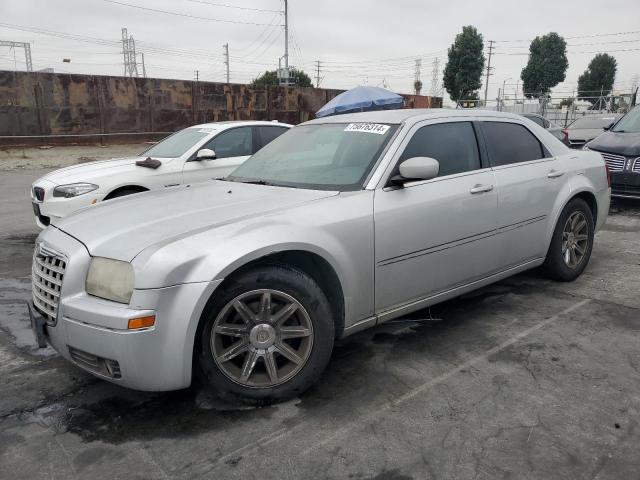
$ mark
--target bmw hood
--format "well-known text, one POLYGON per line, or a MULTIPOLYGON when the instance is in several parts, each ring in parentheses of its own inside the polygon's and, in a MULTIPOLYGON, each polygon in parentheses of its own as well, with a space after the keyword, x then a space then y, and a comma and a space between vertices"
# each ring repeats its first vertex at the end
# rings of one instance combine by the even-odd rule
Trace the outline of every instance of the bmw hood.
POLYGON ((337 192, 310 190, 216 181, 202 183, 146 192, 112 200, 82 209, 64 218, 54 226, 83 243, 91 255, 130 261, 143 250, 156 244, 233 222, 264 215, 301 204, 336 195, 337 192))
MULTIPOLYGON (((144 160, 147 156, 139 156, 126 158, 87 162, 82 164, 74 165, 56 170, 46 175, 40 179, 50 182, 57 185, 74 183, 79 182, 91 182, 102 176, 117 173, 128 171, 133 168, 144 168, 135 166, 135 162, 139 160, 144 160)), ((160 159, 165 163, 174 159, 160 159)))
POLYGON ((640 156, 640 133, 625 133, 610 131, 601 135, 588 144, 589 148, 602 152, 623 155, 629 157, 636 157, 640 156))

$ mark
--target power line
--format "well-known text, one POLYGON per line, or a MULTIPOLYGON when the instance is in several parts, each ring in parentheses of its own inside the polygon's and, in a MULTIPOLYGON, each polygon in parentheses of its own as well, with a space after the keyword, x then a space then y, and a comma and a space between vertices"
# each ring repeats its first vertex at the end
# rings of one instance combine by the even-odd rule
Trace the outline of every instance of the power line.
POLYGON ((283 12, 279 10, 264 9, 249 7, 245 7, 233 5, 216 3, 202 0, 186 0, 192 3, 194 3, 212 6, 243 10, 248 11, 267 12, 274 13, 272 12, 281 13, 283 12))
POLYGON ((152 12, 188 18, 217 22, 221 23, 238 24, 260 26, 264 26, 269 25, 264 23, 250 22, 235 20, 220 19, 211 17, 205 17, 188 14, 186 13, 170 11, 126 3, 115 0, 102 0, 104 2, 152 12))

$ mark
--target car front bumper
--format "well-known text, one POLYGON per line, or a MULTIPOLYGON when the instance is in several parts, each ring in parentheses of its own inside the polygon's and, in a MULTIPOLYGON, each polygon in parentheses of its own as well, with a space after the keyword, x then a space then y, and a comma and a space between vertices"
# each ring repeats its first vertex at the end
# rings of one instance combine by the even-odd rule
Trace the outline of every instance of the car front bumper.
POLYGON ((195 283, 154 290, 135 291, 136 302, 155 306, 156 308, 138 309, 93 297, 86 294, 62 299, 56 325, 45 324, 31 303, 30 308, 34 332, 41 324, 46 342, 65 358, 80 367, 99 377, 136 390, 157 391, 175 390, 188 387, 191 383, 193 344, 198 321, 192 322, 193 308, 209 286, 209 283, 195 283), (156 315, 155 325, 149 328, 134 330, 127 330, 128 319, 156 315))
POLYGON ((611 172, 612 190, 612 197, 623 198, 629 198, 640 199, 640 173, 625 170, 620 172, 611 172))
POLYGON ((68 198, 62 197, 53 197, 53 190, 57 184, 43 180, 39 180, 32 186, 31 193, 31 199, 37 226, 41 228, 46 228, 49 224, 54 224, 62 218, 82 208, 88 207, 103 200, 105 195, 97 190, 89 193, 68 198), (34 197, 33 191, 33 187, 39 187, 44 189, 44 200, 39 200, 34 197))

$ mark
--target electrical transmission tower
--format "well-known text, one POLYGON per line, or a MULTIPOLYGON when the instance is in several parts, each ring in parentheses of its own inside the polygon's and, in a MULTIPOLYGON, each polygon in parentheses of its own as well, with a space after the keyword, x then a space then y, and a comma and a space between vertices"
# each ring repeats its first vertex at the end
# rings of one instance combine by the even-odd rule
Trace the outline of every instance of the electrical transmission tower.
POLYGON ((123 48, 124 70, 124 76, 135 77, 139 77, 137 66, 137 61, 135 47, 135 43, 133 35, 129 36, 126 28, 122 28, 122 44, 123 48))
POLYGON ((317 60, 319 61, 314 62, 316 63, 316 88, 319 88, 321 79, 320 73, 321 71, 321 61, 317 60))
POLYGON ((12 48, 23 48, 25 53, 25 70, 29 72, 33 72, 33 68, 31 55, 30 44, 26 42, 22 42, 6 41, 0 40, 0 46, 6 46, 12 48))
POLYGON ((432 65, 431 92, 431 97, 443 97, 443 90, 441 85, 441 81, 440 62, 438 56, 433 60, 432 65))
POLYGON ((226 67, 226 84, 230 83, 230 73, 229 52, 229 44, 227 43, 223 45, 223 47, 224 63, 226 67))
POLYGON ((422 59, 416 59, 415 62, 415 66, 414 87, 415 93, 416 95, 420 95, 422 87, 421 74, 422 59))

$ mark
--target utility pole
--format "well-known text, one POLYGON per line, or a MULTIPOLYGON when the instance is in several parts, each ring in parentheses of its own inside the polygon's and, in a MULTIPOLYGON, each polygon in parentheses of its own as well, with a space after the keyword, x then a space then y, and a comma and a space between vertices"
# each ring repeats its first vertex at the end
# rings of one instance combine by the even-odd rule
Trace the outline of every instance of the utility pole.
POLYGON ((415 62, 414 88, 416 95, 420 95, 421 90, 422 86, 421 77, 421 70, 422 60, 420 59, 416 59, 415 62))
POLYGON ((320 75, 321 63, 318 59, 315 63, 316 63, 316 88, 319 88, 320 84, 320 75))
POLYGON ((491 74, 491 58, 493 50, 493 47, 494 41, 490 39, 489 44, 488 59, 486 77, 485 87, 484 98, 484 106, 486 107, 488 91, 489 78, 491 74))
POLYGON ((144 56, 144 52, 141 52, 141 56, 142 72, 143 78, 145 78, 147 77, 145 63, 144 56))
POLYGON ((33 72, 32 60, 31 55, 30 44, 26 42, 22 42, 6 41, 0 40, 0 46, 4 46, 9 47, 14 49, 14 54, 16 48, 23 48, 25 55, 25 70, 29 72, 33 72))
POLYGON ((195 80, 197 84, 199 80, 199 70, 196 70, 195 73, 195 80))
POLYGON ((289 62, 289 52, 288 23, 288 0, 284 0, 284 22, 285 44, 285 51, 284 56, 279 59, 278 77, 280 85, 290 85, 289 62), (284 68, 282 68, 281 62, 284 58, 284 68))

